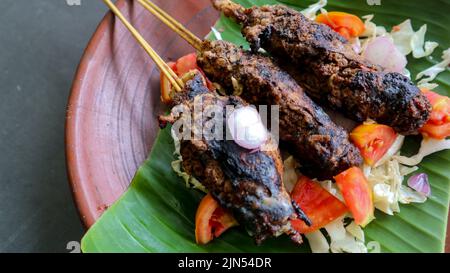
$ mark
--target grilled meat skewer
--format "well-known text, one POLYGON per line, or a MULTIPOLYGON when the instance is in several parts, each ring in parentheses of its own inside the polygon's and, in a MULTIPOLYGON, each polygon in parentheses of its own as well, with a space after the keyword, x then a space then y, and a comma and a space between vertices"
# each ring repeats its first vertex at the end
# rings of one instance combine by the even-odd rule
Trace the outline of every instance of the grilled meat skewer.
MULTIPOLYGON (((292 240, 298 243, 302 242, 301 235, 291 228, 290 219, 303 218, 306 222, 310 221, 301 213, 297 214, 297 208, 293 206, 289 195, 284 187, 282 179, 283 168, 279 150, 267 151, 251 151, 238 145, 232 140, 206 140, 204 136, 201 140, 181 140, 180 151, 183 160, 182 164, 185 171, 200 181, 209 191, 222 207, 230 210, 238 221, 244 226, 259 244, 266 238, 283 234, 288 234, 292 240)), ((186 82, 184 91, 175 93, 174 101, 190 110, 189 116, 194 112, 194 104, 204 108, 213 105, 223 109, 224 116, 226 106, 242 107, 248 105, 241 98, 233 96, 220 96, 211 92, 206 88, 202 77, 200 73, 196 73, 194 77, 186 82)), ((161 124, 172 123, 184 117, 174 107, 170 115, 160 117, 161 124)), ((199 123, 205 124, 210 118, 204 115, 199 123)), ((193 127, 192 132, 199 128, 193 127)), ((192 115, 191 120, 195 120, 192 115)))
POLYGON ((320 179, 328 179, 353 166, 361 165, 362 161, 359 151, 348 139, 348 133, 341 127, 332 122, 328 115, 305 94, 302 89, 289 74, 279 68, 271 58, 257 53, 252 54, 228 42, 222 41, 204 41, 198 56, 198 63, 209 79, 219 83, 227 89, 242 89, 240 96, 249 103, 260 105, 279 105, 279 125, 280 139, 300 162, 302 172, 308 176, 320 179))
POLYGON ((256 51, 261 47, 278 59, 282 67, 288 71, 301 85, 312 99, 342 112, 348 117, 359 122, 364 121, 369 118, 392 127, 398 132, 404 134, 415 134, 428 120, 431 110, 430 103, 417 87, 406 77, 398 73, 390 73, 377 66, 371 64, 360 56, 356 54, 347 40, 327 26, 311 21, 300 13, 282 5, 255 7, 247 9, 228 0, 212 0, 213 5, 227 16, 232 18, 242 25, 242 33, 251 45, 252 49, 256 51))
MULTIPOLYGON (((212 196, 225 208, 230 209, 237 220, 244 225, 255 239, 258 244, 268 237, 286 234, 290 236, 292 240, 298 243, 302 242, 301 235, 292 228, 290 219, 303 219, 307 225, 311 225, 310 221, 301 209, 291 201, 290 197, 285 188, 282 179, 283 167, 279 150, 274 148, 269 151, 253 151, 245 149, 232 140, 220 140, 220 138, 206 138, 203 133, 201 138, 181 138, 180 151, 183 158, 183 164, 185 171, 196 177, 210 191, 212 196)), ((174 103, 190 110, 189 112, 180 112, 178 107, 172 108, 171 115, 159 118, 161 125, 176 121, 188 115, 195 124, 187 124, 191 128, 185 128, 183 123, 183 129, 195 133, 199 125, 206 125, 215 120, 207 114, 201 114, 200 119, 196 117, 198 113, 193 106, 200 104, 203 110, 211 106, 221 107, 222 113, 226 114, 226 105, 239 106, 247 106, 243 100, 237 97, 223 97, 209 91, 206 87, 206 82, 200 72, 196 71, 187 74, 188 78, 186 83, 180 79, 145 40, 142 36, 128 21, 114 4, 109 0, 104 0, 111 10, 122 22, 152 59, 167 79, 172 83, 174 93, 174 103)), ((213 127, 213 131, 217 128, 213 127)))
POLYGON ((348 133, 341 127, 334 124, 323 110, 307 97, 301 88, 289 74, 281 70, 277 64, 269 57, 257 54, 253 55, 234 45, 223 41, 212 42, 208 41, 202 41, 169 15, 150 1, 140 0, 139 2, 150 12, 163 22, 199 51, 198 58, 199 65, 205 72, 208 77, 228 90, 235 90, 248 102, 255 105, 273 105, 278 104, 280 109, 280 137, 282 144, 291 148, 292 153, 301 163, 303 173, 313 178, 329 179, 350 167, 360 165, 362 161, 359 151, 348 139, 348 133))

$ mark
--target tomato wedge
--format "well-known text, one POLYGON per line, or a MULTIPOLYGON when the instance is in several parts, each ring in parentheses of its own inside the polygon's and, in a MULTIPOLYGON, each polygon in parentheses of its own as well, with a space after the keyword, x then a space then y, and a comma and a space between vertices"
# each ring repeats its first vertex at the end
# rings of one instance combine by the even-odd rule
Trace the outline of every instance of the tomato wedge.
POLYGON ((450 98, 436 93, 427 89, 421 90, 430 102, 432 106, 432 111, 429 119, 425 125, 419 130, 425 137, 429 137, 439 139, 444 139, 450 135, 450 98))
MULTIPOLYGON (((168 64, 171 69, 180 77, 193 70, 198 70, 203 76, 206 82, 206 86, 207 86, 209 90, 213 90, 214 88, 213 84, 207 79, 203 71, 198 67, 197 62, 197 57, 196 53, 191 53, 180 58, 175 62, 169 62, 168 64)), ((161 86, 161 101, 166 104, 170 104, 172 101, 171 93, 172 91, 172 86, 169 80, 161 72, 160 76, 161 86)))
POLYGON ((192 70, 198 69, 197 62, 197 57, 196 53, 190 53, 192 54, 188 54, 178 59, 176 62, 177 75, 180 76, 181 76, 187 73, 192 70))
POLYGON ((323 13, 317 16, 316 19, 317 22, 328 25, 331 28, 342 35, 344 37, 348 39, 359 36, 365 31, 365 26, 363 22, 360 18, 355 15, 349 13, 341 12, 330 12, 326 13, 323 13))
POLYGON ((350 139, 360 151, 367 165, 373 166, 378 160, 380 160, 383 156, 393 144, 397 136, 396 132, 390 127, 385 125, 377 124, 362 124, 354 129, 350 134, 350 139))
POLYGON ((345 214, 348 210, 344 203, 343 203, 317 183, 305 176, 300 177, 293 190, 291 195, 293 199, 305 213, 312 222, 312 226, 308 226, 301 220, 297 219, 290 221, 295 230, 303 234, 315 231, 323 227, 329 223, 345 214))
POLYGON ((366 179, 361 169, 357 167, 353 167, 334 177, 337 185, 341 192, 347 206, 352 214, 356 224, 360 225, 363 227, 365 226, 374 219, 374 209, 372 192, 366 179))
POLYGON ((219 237, 223 232, 232 227, 238 225, 236 221, 230 213, 221 207, 219 205, 217 201, 208 193, 201 201, 196 213, 195 223, 196 225, 195 232, 196 242, 199 244, 206 244, 215 238, 219 237))

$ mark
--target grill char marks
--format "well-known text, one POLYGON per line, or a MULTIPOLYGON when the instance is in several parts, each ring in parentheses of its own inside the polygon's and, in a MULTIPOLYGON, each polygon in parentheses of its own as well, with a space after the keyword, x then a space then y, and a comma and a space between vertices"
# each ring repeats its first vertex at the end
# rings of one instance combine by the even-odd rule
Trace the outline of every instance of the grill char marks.
POLYGON ((364 121, 369 118, 392 127, 398 132, 404 134, 415 134, 425 123, 428 119, 431 111, 431 106, 429 102, 416 86, 406 77, 398 73, 390 73, 377 66, 371 64, 355 53, 346 39, 325 25, 314 22, 308 19, 300 13, 281 5, 256 7, 246 9, 227 0, 212 0, 214 6, 243 25, 242 32, 255 52, 261 47, 278 59, 281 66, 292 75, 305 90, 310 97, 319 103, 340 111, 348 117, 359 122, 364 121))
POLYGON ((279 68, 271 58, 258 54, 252 54, 241 49, 230 43, 223 41, 217 41, 213 42, 205 41, 198 57, 199 65, 210 79, 221 84, 227 91, 237 87, 243 90, 241 97, 250 103, 257 105, 279 105, 279 128, 281 141, 287 145, 293 155, 297 157, 302 166, 302 172, 308 176, 323 179, 329 179, 350 167, 360 165, 362 160, 357 148, 349 142, 347 131, 333 123, 327 114, 309 98, 291 76, 279 68))
MULTIPOLYGON (((210 192, 222 207, 229 209, 237 219, 255 239, 258 244, 269 237, 287 234, 297 243, 302 243, 301 236, 293 230, 290 224, 290 219, 298 218, 292 205, 290 197, 284 187, 282 180, 283 167, 281 158, 278 150, 270 151, 250 151, 239 146, 233 140, 208 140, 203 137, 201 140, 181 140, 180 151, 183 161, 183 167, 184 171, 198 179, 210 192)), ((184 92, 178 93, 174 99, 178 105, 183 105, 193 113, 195 104, 203 109, 213 105, 222 109, 224 114, 227 105, 238 107, 247 105, 243 100, 237 97, 220 96, 211 92, 204 86, 201 76, 197 74, 192 80, 187 81, 184 92)), ((160 122, 164 123, 168 122, 172 123, 184 117, 173 110, 169 116, 160 117, 160 122)), ((211 119, 204 115, 201 121, 202 125, 211 119)), ((190 120, 194 120, 193 115, 190 120)))

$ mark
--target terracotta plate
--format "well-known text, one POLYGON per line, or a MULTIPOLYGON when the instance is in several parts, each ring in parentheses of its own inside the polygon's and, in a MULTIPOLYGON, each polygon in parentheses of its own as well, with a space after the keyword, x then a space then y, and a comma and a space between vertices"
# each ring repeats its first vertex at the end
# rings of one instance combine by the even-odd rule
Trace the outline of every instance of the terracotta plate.
MULTIPOLYGON (((135 41, 120 21, 115 19, 108 13, 99 26, 88 46, 82 59, 74 81, 68 106, 66 129, 66 152, 69 177, 78 209, 86 227, 91 226, 107 207, 111 205, 126 189, 138 168, 148 155, 157 132, 156 116, 164 111, 160 103, 159 72, 151 60, 135 41)), ((173 60, 194 50, 185 42, 143 8, 135 1, 118 0, 117 4, 123 13, 165 60, 173 60)), ((193 0, 173 1, 155 0, 154 2, 172 15, 200 37, 205 36, 218 18, 218 14, 210 5, 208 0, 193 0)))

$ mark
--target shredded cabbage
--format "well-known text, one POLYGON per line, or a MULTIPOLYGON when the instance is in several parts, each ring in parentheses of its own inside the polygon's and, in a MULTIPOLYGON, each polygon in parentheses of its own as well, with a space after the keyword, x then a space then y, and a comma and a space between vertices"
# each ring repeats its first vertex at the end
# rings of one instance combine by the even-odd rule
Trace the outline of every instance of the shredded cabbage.
POLYGON ((367 248, 364 244, 364 243, 357 240, 352 236, 346 234, 345 238, 341 240, 337 241, 333 241, 330 246, 330 248, 331 252, 336 253, 368 253, 367 248))
POLYGON ((386 34, 387 33, 386 29, 382 26, 378 26, 372 21, 374 17, 373 13, 368 15, 362 16, 363 19, 365 19, 364 23, 365 27, 365 31, 363 32, 361 36, 370 38, 374 38, 378 36, 382 36, 386 34))
POLYGON ((444 150, 450 149, 450 139, 445 139, 441 140, 430 138, 423 138, 419 150, 417 154, 411 157, 407 157, 398 155, 394 156, 395 159, 399 161, 399 163, 410 166, 414 166, 420 163, 424 157, 436 152, 444 150))
POLYGON ((444 51, 443 52, 442 56, 442 60, 440 63, 436 64, 429 68, 417 74, 416 79, 417 80, 422 79, 419 81, 419 85, 422 84, 428 83, 435 79, 439 73, 445 71, 450 64, 450 48, 449 48, 444 51))
POLYGON ((415 58, 422 58, 428 56, 432 54, 435 48, 439 45, 437 42, 429 41, 425 41, 425 36, 427 29, 427 25, 425 24, 415 33, 413 35, 411 39, 411 44, 413 56, 415 58))
POLYGON ((327 231, 332 243, 336 241, 344 240, 347 232, 344 226, 344 217, 341 217, 331 222, 323 228, 327 231))
POLYGON ((373 200, 375 208, 380 210, 387 214, 392 215, 396 212, 400 211, 398 203, 399 189, 402 182, 403 178, 400 174, 398 162, 390 160, 383 164, 378 167, 371 169, 367 177, 369 184, 372 189, 373 195, 373 200))
POLYGON ((313 253, 330 253, 328 252, 337 253, 367 253, 368 249, 364 244, 364 233, 362 229, 352 221, 346 228, 344 222, 345 216, 335 220, 324 227, 330 239, 329 242, 324 233, 320 230, 310 233, 305 234, 313 253))
POLYGON ((411 22, 409 19, 405 21, 396 26, 397 29, 392 31, 391 35, 394 41, 396 46, 402 54, 407 55, 409 55, 412 51, 412 47, 410 42, 413 34, 414 34, 414 31, 411 24, 411 22))
MULTIPOLYGON (((373 252, 380 251, 379 243, 374 241, 371 242, 370 241, 366 248, 365 242, 365 238, 364 234, 363 229, 352 221, 351 223, 346 226, 344 222, 345 216, 335 220, 326 226, 324 227, 328 234, 330 238, 329 250, 333 253, 367 253, 369 245, 378 245, 378 250, 372 251, 373 252)), ((318 244, 320 242, 313 241, 314 244, 318 244)), ((307 237, 309 242, 311 243, 311 240, 307 237)), ((317 235, 315 235, 319 238, 323 238, 317 235)), ((312 239, 317 240, 316 237, 312 239)))
POLYGON ((186 187, 190 188, 191 187, 195 189, 198 189, 206 193, 208 192, 204 186, 195 178, 186 173, 187 172, 182 171, 182 157, 180 153, 180 141, 177 136, 176 132, 175 132, 172 127, 171 132, 171 134, 174 141, 175 151, 174 150, 174 155, 178 157, 178 159, 171 162, 172 169, 173 169, 175 173, 185 181, 186 185, 186 187))
POLYGON ((419 82, 417 86, 420 89, 425 89, 432 90, 440 85, 437 84, 435 83, 422 82, 419 82))
POLYGON ((221 33, 214 27, 211 27, 212 32, 215 37, 216 40, 223 40, 221 33))
POLYGON ((319 0, 318 2, 309 6, 305 9, 301 11, 302 14, 309 19, 314 20, 318 11, 323 9, 327 4, 327 0, 319 0))
MULTIPOLYGON (((427 29, 427 25, 422 25, 420 29, 416 32, 414 30, 411 24, 411 20, 408 19, 393 28, 392 32, 387 32, 385 28, 381 26, 378 26, 372 21, 375 15, 371 14, 362 17, 364 20, 365 30, 361 36, 368 38, 363 40, 362 51, 364 51, 370 40, 379 36, 386 36, 392 38, 394 44, 401 53, 406 56, 412 53, 414 58, 422 58, 431 55, 439 44, 437 42, 429 41, 425 41, 425 36, 427 29)), ((406 70, 405 75, 410 74, 406 70)))
POLYGON ((375 208, 389 215, 392 215, 396 212, 400 212, 399 202, 404 204, 413 203, 422 203, 426 201, 426 198, 421 197, 419 193, 414 190, 402 185, 405 176, 416 171, 419 167, 407 167, 400 164, 398 160, 397 161, 394 156, 387 161, 377 167, 371 168, 365 165, 365 174, 372 189, 375 208))
POLYGON ((380 242, 375 241, 371 241, 367 243, 367 248, 369 253, 381 253, 381 247, 379 243, 380 242))
POLYGON ((414 58, 420 58, 425 57, 430 55, 439 44, 435 42, 425 41, 425 36, 427 29, 427 25, 422 25, 416 33, 413 29, 409 18, 403 22, 395 27, 390 33, 390 35, 393 39, 396 46, 404 55, 408 55, 412 52, 414 58))
POLYGON ((313 232, 305 234, 304 234, 307 239, 310 246, 312 252, 315 253, 329 253, 329 251, 330 247, 326 238, 319 229, 318 231, 313 232))
MULTIPOLYGON (((331 241, 330 246, 330 251, 334 253, 367 253, 367 249, 365 245, 364 246, 364 241, 357 238, 349 232, 344 225, 344 217, 341 217, 330 223, 325 228, 329 236, 331 241)), ((352 230, 352 228, 349 229, 352 230)))
POLYGON ((365 237, 363 229, 353 221, 346 227, 347 232, 348 232, 357 239, 362 242, 366 241, 365 240, 365 237))

